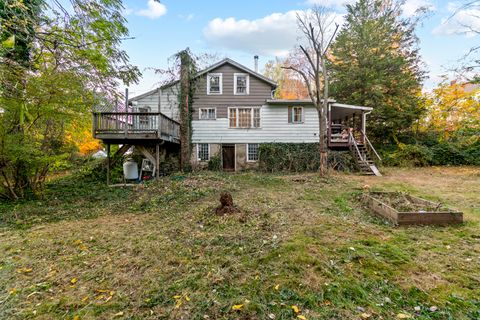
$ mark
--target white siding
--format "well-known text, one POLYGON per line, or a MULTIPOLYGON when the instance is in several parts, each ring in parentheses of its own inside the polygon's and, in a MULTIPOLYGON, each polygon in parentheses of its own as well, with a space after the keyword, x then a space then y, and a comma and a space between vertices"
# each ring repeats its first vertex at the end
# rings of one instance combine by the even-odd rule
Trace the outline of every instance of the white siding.
POLYGON ((148 107, 150 108, 150 112, 158 112, 158 107, 159 95, 158 91, 154 91, 153 93, 149 95, 139 99, 135 99, 135 100, 137 104, 135 107, 135 111, 138 112, 140 108, 144 108, 148 107))
POLYGON ((160 98, 160 112, 173 119, 179 121, 178 100, 177 96, 178 90, 178 85, 174 85, 170 87, 160 90, 155 90, 150 94, 139 99, 135 98, 131 99, 137 102, 136 109, 135 111, 139 111, 139 107, 140 108, 150 107, 150 112, 158 112, 159 102, 160 98))
POLYGON ((161 90, 161 99, 160 103, 161 107, 161 112, 167 116, 175 120, 180 121, 179 117, 178 98, 179 85, 177 84, 170 87, 161 90))
POLYGON ((314 106, 304 107, 304 115, 305 121, 301 124, 294 124, 288 123, 288 106, 272 106, 268 105, 261 108, 261 128, 243 129, 229 128, 229 121, 225 118, 214 120, 194 120, 192 123, 193 132, 192 137, 193 143, 260 143, 273 142, 296 143, 313 143, 318 142, 319 123, 318 122, 318 114, 314 106))

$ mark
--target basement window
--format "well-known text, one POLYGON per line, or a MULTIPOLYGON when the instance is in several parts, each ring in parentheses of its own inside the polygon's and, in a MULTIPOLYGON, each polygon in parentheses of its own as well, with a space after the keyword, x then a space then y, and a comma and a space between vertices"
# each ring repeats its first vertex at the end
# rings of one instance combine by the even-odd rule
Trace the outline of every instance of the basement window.
POLYGON ((209 144, 205 144, 204 143, 200 144, 197 144, 198 160, 201 161, 208 161, 209 159, 209 155, 210 151, 209 144))
POLYGON ((247 156, 247 161, 251 162, 255 162, 259 160, 259 144, 248 144, 247 147, 247 152, 248 158, 247 156))

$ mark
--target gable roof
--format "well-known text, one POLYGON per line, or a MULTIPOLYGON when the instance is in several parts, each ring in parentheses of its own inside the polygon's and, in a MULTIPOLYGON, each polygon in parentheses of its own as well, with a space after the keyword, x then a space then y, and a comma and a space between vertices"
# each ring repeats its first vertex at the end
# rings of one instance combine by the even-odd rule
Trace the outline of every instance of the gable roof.
POLYGON ((223 65, 228 63, 245 72, 260 79, 261 80, 270 84, 273 86, 277 86, 277 83, 271 79, 268 78, 259 73, 254 71, 239 63, 231 59, 227 58, 224 59, 197 73, 196 77, 198 77, 203 75, 223 65))
MULTIPOLYGON (((249 74, 275 87, 277 86, 277 83, 271 79, 268 78, 259 73, 254 71, 239 63, 229 58, 226 58, 198 72, 195 76, 195 78, 202 76, 215 69, 216 69, 225 64, 229 64, 243 71, 244 72, 249 74)), ((179 79, 171 82, 137 96, 130 98, 129 97, 129 101, 134 101, 138 100, 155 93, 160 89, 165 89, 179 83, 179 79)))
MULTIPOLYGON (((216 69, 225 64, 229 64, 255 77, 276 87, 277 83, 271 79, 268 78, 259 73, 254 71, 239 63, 229 58, 226 58, 198 72, 195 76, 195 78, 199 77, 215 69, 216 69)), ((160 87, 162 89, 167 88, 179 82, 179 80, 175 80, 160 87)))
POLYGON ((155 93, 158 92, 161 87, 160 88, 156 88, 154 89, 139 95, 128 99, 130 101, 134 101, 139 100, 150 95, 155 93))

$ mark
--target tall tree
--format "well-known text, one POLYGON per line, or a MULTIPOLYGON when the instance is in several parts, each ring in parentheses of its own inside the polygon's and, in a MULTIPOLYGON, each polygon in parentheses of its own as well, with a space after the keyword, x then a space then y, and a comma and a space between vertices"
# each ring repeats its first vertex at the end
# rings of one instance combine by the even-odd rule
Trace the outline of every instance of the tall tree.
POLYGON ((0 105, 2 109, 0 113, 0 196, 15 199, 41 193, 46 175, 51 168, 72 150, 64 131, 80 122, 89 121, 89 112, 99 96, 114 96, 120 80, 127 84, 138 80, 139 70, 128 63, 128 56, 120 47, 121 40, 129 36, 122 13, 122 0, 72 0, 68 2, 33 0, 5 0, 0 3, 1 30, 0 34, 0 105))
POLYGON ((419 119, 423 111, 421 100, 421 85, 424 75, 418 50, 418 40, 414 32, 418 20, 403 18, 401 6, 404 2, 394 1, 370 0, 359 0, 356 4, 347 6, 346 22, 332 46, 331 83, 333 96, 338 100, 374 108, 368 122, 368 132, 378 142, 392 142, 401 132, 407 132, 412 128, 412 124, 419 119))
POLYGON ((292 55, 288 63, 284 68, 295 72, 301 76, 307 88, 309 96, 318 113, 319 125, 320 172, 323 177, 327 172, 327 161, 328 151, 326 138, 327 136, 327 113, 329 94, 329 77, 327 67, 327 52, 338 28, 338 25, 334 23, 335 16, 329 12, 326 8, 319 6, 314 6, 314 8, 296 16, 300 30, 304 37, 304 44, 298 46, 297 53, 292 55))

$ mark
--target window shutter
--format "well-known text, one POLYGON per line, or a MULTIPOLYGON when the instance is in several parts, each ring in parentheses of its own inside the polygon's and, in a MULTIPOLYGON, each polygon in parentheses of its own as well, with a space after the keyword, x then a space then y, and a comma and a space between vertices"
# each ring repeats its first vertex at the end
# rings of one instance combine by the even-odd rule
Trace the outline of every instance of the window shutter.
POLYGON ((288 123, 293 123, 292 115, 293 107, 288 107, 288 123))

